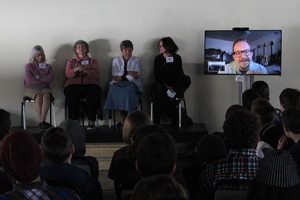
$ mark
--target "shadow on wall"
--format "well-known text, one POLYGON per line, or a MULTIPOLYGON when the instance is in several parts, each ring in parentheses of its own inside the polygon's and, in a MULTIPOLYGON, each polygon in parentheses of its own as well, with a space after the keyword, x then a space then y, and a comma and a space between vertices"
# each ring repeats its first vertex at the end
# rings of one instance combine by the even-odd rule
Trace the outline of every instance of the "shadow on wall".
POLYGON ((110 80, 111 82, 111 67, 112 57, 108 55, 111 51, 111 47, 109 41, 106 39, 96 39, 89 42, 90 51, 90 55, 97 60, 98 65, 100 68, 100 84, 102 91, 102 95, 101 93, 102 99, 102 107, 104 115, 104 119, 108 118, 105 115, 107 114, 104 109, 104 107, 106 100, 108 89, 108 84, 110 80))
POLYGON ((57 49, 53 59, 54 60, 52 64, 54 75, 54 81, 52 87, 53 97, 54 95, 55 101, 55 110, 57 115, 59 115, 58 113, 64 112, 65 102, 65 98, 63 92, 65 80, 65 67, 68 59, 70 59, 75 55, 74 52, 73 45, 69 44, 63 44, 57 49))
POLYGON ((155 38, 145 42, 143 49, 143 53, 139 56, 141 63, 142 68, 143 84, 143 88, 144 90, 142 99, 143 101, 144 112, 145 112, 150 115, 150 108, 151 92, 151 88, 154 83, 154 65, 153 67, 155 55, 158 55, 157 44, 159 40, 159 38, 155 38))

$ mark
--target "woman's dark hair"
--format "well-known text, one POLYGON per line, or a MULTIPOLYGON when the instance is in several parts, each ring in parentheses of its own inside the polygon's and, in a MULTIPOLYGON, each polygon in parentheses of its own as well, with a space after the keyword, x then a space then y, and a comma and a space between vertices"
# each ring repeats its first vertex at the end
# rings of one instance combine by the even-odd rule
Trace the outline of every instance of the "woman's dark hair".
POLYGON ((275 117, 275 110, 271 104, 264 98, 259 98, 252 101, 251 111, 260 116, 262 124, 265 125, 269 124, 273 122, 275 117))
POLYGON ((129 40, 125 40, 121 42, 120 46, 120 50, 127 48, 132 48, 133 50, 133 43, 129 40))
POLYGON ((159 176, 154 176, 144 179, 143 179, 137 183, 134 189, 131 200, 161 200, 178 199, 176 200, 188 199, 188 195, 181 184, 176 181, 172 176, 168 175, 157 175, 159 176))
POLYGON ((263 98, 269 101, 269 88, 268 84, 264 81, 255 81, 252 85, 252 89, 257 93, 260 98, 263 98))
POLYGON ((88 54, 89 52, 89 47, 88 43, 83 40, 77 40, 79 41, 75 42, 74 47, 73 47, 76 54, 76 49, 77 45, 83 45, 87 51, 88 54))
POLYGON ((283 125, 294 133, 296 134, 300 133, 300 108, 296 108, 292 107, 290 108, 289 108, 284 111, 283 111, 281 120, 283 125))
POLYGON ((291 107, 295 107, 299 108, 300 106, 300 91, 297 89, 291 88, 287 88, 283 90, 280 95, 279 98, 281 106, 285 109, 287 109, 291 107))
POLYGON ((160 42, 161 41, 163 45, 167 52, 172 54, 176 53, 179 49, 177 45, 175 43, 171 37, 165 37, 161 39, 160 40, 158 43, 158 47, 160 42))
POLYGON ((73 152, 73 146, 70 137, 69 137, 64 129, 57 127, 49 130, 42 136, 41 143, 43 154, 45 158, 54 163, 64 163, 73 152))
POLYGON ((239 110, 234 112, 225 120, 225 121, 223 125, 224 135, 226 146, 230 149, 247 149, 254 148, 257 143, 258 137, 259 132, 261 128, 261 123, 259 117, 249 111, 243 110, 239 110))
POLYGON ((255 99, 259 98, 259 95, 252 89, 247 89, 249 90, 245 90, 242 94, 242 101, 243 107, 244 107, 248 110, 250 111, 251 109, 252 101, 255 99))

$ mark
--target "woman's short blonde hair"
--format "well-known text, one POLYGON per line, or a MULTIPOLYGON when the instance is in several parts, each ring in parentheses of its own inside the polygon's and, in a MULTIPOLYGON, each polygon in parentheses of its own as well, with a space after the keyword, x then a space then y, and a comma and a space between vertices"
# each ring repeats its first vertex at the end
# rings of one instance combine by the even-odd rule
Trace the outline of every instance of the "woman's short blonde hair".
POLYGON ((30 63, 32 63, 36 62, 36 58, 38 54, 43 54, 44 58, 44 63, 46 60, 46 59, 44 51, 41 45, 37 45, 33 47, 30 59, 30 63))
POLYGON ((152 123, 148 115, 143 112, 139 111, 134 111, 127 116, 125 120, 122 132, 123 134, 123 139, 127 144, 131 144, 133 139, 134 139, 136 130, 141 127, 148 125, 151 125, 152 123))

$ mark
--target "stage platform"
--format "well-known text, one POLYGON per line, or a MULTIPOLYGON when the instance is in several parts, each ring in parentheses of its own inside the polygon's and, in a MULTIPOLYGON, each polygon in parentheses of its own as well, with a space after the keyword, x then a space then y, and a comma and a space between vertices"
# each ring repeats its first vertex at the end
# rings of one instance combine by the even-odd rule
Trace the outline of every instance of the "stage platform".
MULTIPOLYGON (((201 139, 203 135, 207 134, 207 129, 204 123, 197 123, 190 127, 185 127, 179 128, 175 126, 171 125, 160 125, 167 129, 169 134, 173 136, 177 144, 178 143, 195 143, 201 139)), ((113 126, 110 128, 106 125, 102 125, 93 129, 88 129, 86 137, 86 143, 123 143, 122 135, 122 131, 117 128, 113 126)), ((40 141, 42 134, 47 130, 43 130, 38 127, 34 126, 28 126, 26 130, 27 132, 32 133, 37 140, 40 141)), ((12 127, 12 131, 23 130, 21 127, 12 127)))

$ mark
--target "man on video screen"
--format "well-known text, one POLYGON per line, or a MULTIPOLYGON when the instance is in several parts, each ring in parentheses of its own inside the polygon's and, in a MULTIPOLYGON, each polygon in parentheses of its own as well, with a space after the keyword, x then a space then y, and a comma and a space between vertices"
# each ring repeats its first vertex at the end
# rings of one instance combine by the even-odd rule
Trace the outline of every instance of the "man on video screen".
POLYGON ((225 65, 225 70, 223 71, 218 71, 219 74, 266 74, 268 73, 265 67, 264 66, 259 64, 252 61, 253 53, 249 44, 246 39, 237 39, 233 44, 233 57, 234 61, 225 65))

